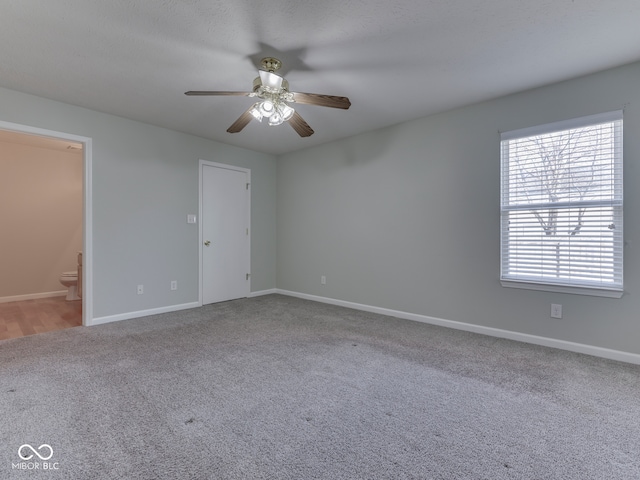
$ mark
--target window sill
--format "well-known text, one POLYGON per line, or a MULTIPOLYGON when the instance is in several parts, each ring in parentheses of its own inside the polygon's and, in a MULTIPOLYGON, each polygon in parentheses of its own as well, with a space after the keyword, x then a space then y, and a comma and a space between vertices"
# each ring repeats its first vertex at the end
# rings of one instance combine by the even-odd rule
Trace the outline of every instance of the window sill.
POLYGON ((501 280, 501 286, 509 288, 516 288, 543 291, 593 296, 612 298, 621 298, 624 292, 621 290, 603 289, 599 288, 581 287, 577 287, 561 285, 545 284, 519 281, 505 280, 501 280))

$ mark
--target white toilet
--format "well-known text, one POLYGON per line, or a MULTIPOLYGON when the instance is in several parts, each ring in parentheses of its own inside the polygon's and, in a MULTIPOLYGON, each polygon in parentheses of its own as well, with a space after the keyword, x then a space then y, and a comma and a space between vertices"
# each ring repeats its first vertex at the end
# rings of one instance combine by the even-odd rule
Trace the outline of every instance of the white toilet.
POLYGON ((70 271, 62 273, 59 280, 62 285, 68 288, 66 299, 68 301, 81 300, 81 288, 79 288, 79 277, 81 283, 82 261, 82 252, 78 252, 78 267, 76 271, 70 271))
POLYGON ((77 294, 77 286, 78 278, 77 271, 71 271, 67 272, 63 272, 60 277, 59 281, 63 286, 67 287, 68 291, 66 297, 67 301, 75 300, 79 300, 80 298, 77 294))

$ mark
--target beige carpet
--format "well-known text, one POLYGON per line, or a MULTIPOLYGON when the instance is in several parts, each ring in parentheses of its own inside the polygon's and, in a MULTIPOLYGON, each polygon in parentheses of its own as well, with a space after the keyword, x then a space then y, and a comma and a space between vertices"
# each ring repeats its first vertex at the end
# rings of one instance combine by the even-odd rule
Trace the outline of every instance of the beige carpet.
POLYGON ((640 479, 640 367, 597 358, 417 323, 278 295, 272 295, 95 327, 82 327, 0 342, 0 478, 117 479, 550 479, 567 480, 640 479))

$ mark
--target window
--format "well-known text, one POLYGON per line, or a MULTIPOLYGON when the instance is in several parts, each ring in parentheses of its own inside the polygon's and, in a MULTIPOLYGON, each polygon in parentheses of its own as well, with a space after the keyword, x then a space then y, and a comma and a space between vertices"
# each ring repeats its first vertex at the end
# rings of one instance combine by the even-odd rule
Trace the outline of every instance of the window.
POLYGON ((504 286, 618 297, 622 296, 623 280, 622 110, 514 131, 501 133, 501 281, 504 286))

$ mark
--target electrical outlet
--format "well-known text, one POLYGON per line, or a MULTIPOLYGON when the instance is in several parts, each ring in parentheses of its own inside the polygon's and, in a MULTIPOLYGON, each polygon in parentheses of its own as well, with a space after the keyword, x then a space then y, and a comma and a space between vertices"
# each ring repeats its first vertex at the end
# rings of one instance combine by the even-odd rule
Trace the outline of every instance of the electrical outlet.
POLYGON ((175 290, 177 290, 178 286, 177 287, 177 282, 178 281, 175 280, 171 281, 170 288, 172 291, 175 290))
POLYGON ((321 276, 321 283, 322 285, 326 285, 326 276, 322 275, 324 276, 321 276))
POLYGON ((551 315, 550 313, 551 318, 561 319, 562 317, 562 305, 558 304, 551 304, 551 315))
POLYGON ((137 288, 137 293, 138 295, 142 295, 144 292, 144 286, 142 285, 138 285, 137 288))

